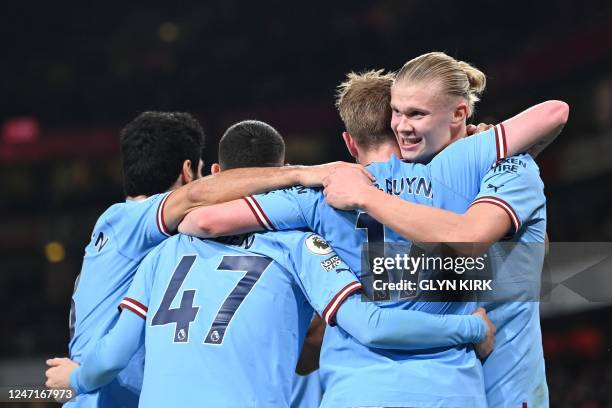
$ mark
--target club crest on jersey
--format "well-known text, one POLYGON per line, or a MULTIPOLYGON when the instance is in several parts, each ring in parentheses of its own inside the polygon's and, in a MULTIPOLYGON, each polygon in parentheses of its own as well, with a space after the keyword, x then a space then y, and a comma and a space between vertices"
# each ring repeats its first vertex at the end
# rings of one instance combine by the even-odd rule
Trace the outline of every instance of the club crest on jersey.
POLYGON ((306 239, 305 244, 309 251, 315 254, 320 255, 326 255, 332 252, 333 250, 325 240, 316 234, 312 234, 306 239))

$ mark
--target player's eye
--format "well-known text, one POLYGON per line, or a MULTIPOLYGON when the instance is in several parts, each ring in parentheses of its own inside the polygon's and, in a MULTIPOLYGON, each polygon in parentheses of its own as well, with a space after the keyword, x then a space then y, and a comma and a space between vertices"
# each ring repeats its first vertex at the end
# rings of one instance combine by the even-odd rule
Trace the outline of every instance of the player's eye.
POLYGON ((425 114, 424 112, 420 111, 411 111, 409 115, 411 117, 417 117, 424 116, 425 114))

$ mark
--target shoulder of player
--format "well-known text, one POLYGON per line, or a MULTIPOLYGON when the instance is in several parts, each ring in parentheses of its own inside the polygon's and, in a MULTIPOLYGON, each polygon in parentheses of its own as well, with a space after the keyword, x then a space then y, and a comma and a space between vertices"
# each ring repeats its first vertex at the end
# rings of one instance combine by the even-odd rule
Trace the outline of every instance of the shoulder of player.
POLYGON ((262 242, 270 243, 280 249, 284 250, 289 256, 293 255, 297 251, 307 250, 307 252, 317 255, 325 255, 333 251, 322 237, 312 231, 298 230, 287 230, 283 231, 276 231, 254 234, 255 238, 255 243, 262 242))
POLYGON ((486 143, 486 139, 494 140, 496 134, 494 128, 492 128, 485 131, 469 136, 461 138, 455 141, 449 145, 434 157, 430 163, 433 163, 451 155, 456 154, 456 151, 467 150, 473 150, 477 149, 476 145, 477 146, 483 143, 486 143))
POLYGON ((101 228, 105 226, 110 225, 111 227, 122 220, 127 209, 129 205, 127 201, 113 204, 104 211, 98 218, 95 223, 94 230, 101 228))
POLYGON ((140 211, 144 212, 152 206, 157 206, 170 193, 162 193, 158 194, 152 195, 144 199, 136 200, 127 199, 123 202, 116 203, 110 206, 100 217, 100 219, 121 219, 125 213, 141 212, 140 211))
POLYGON ((255 244, 262 243, 269 243, 288 250, 295 248, 296 243, 301 242, 307 236, 314 233, 310 232, 306 232, 302 230, 278 230, 276 231, 260 232, 252 234, 253 235, 255 244))
POLYGON ((540 180, 540 171, 537 164, 530 154, 520 154, 500 160, 489 172, 489 176, 497 174, 514 174, 521 177, 523 180, 528 179, 532 179, 533 181, 540 180))
POLYGON ((151 250, 150 253, 158 254, 160 252, 166 250, 173 250, 178 247, 188 247, 192 246, 194 241, 202 241, 201 239, 182 234, 175 234, 162 241, 151 250))
POLYGON ((261 196, 267 196, 271 195, 272 196, 280 194, 289 194, 298 196, 318 194, 322 192, 322 188, 318 187, 306 187, 302 185, 294 185, 296 186, 291 186, 280 189, 274 190, 264 193, 258 194, 261 196))

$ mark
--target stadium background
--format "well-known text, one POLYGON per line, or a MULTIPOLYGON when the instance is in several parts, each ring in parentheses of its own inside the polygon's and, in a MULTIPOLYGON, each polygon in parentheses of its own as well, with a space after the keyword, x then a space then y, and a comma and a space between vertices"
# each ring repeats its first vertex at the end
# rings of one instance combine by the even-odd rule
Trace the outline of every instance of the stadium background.
MULTIPOLYGON (((176 110, 193 112, 202 122, 207 135, 206 168, 216 159, 216 143, 226 127, 241 119, 254 118, 269 122, 286 137, 289 162, 311 164, 349 158, 339 137, 343 127, 333 106, 334 89, 348 71, 378 68, 397 69, 410 58, 437 49, 475 64, 488 75, 488 86, 473 121, 493 123, 534 103, 551 98, 566 100, 572 108, 569 123, 557 142, 538 158, 548 197, 548 232, 552 242, 612 242, 612 3, 606 1, 506 2, 397 1, 294 4, 290 2, 225 2, 159 4, 66 2, 8 3, 0 17, 2 36, 0 135, 0 310, 0 386, 43 383, 45 357, 66 354, 69 301, 85 245, 97 216, 111 203, 122 200, 121 175, 118 156, 118 130, 142 110, 176 110)), ((612 308, 600 303, 579 307, 549 308, 542 322, 552 407, 612 407, 612 328, 608 320, 612 308)))

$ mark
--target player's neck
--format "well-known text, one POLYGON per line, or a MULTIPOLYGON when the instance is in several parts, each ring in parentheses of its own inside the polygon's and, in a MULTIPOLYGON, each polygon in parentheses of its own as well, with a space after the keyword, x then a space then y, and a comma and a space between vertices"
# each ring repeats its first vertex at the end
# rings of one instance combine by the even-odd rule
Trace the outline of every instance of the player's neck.
POLYGON ((381 145, 367 150, 361 151, 358 160, 359 164, 365 165, 376 162, 385 162, 389 160, 392 154, 394 154, 400 158, 400 152, 398 147, 395 142, 389 142, 381 145))
POLYGON ((181 187, 187 183, 183 178, 182 176, 178 176, 174 183, 173 183, 167 191, 173 191, 181 187))
POLYGON ((454 134, 451 134, 451 141, 453 142, 458 140, 467 136, 467 126, 464 122, 462 125, 458 127, 454 134))
POLYGON ((126 201, 140 201, 144 200, 148 198, 148 196, 144 195, 138 195, 136 196, 128 196, 126 197, 126 201))

